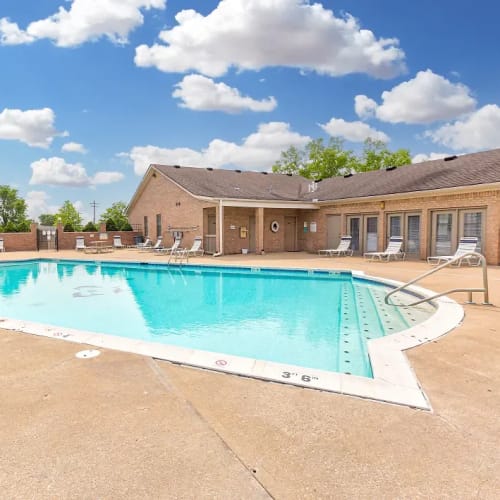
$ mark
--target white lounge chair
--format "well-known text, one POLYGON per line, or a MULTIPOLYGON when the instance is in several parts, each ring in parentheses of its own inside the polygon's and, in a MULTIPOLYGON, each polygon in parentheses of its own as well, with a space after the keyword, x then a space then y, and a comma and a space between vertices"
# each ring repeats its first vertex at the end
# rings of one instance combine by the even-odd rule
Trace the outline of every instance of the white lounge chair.
POLYGON ((173 245, 171 247, 167 247, 155 248, 154 253, 158 255, 163 254, 169 254, 173 253, 178 250, 181 242, 181 238, 176 238, 174 241, 173 245))
POLYGON ((86 248, 84 237, 76 237, 76 246, 75 248, 78 252, 80 250, 84 250, 84 252, 87 247, 86 248))
POLYGON ((149 237, 147 237, 145 241, 142 243, 137 243, 137 244, 132 246, 131 248, 138 249, 150 248, 152 247, 152 243, 149 237))
POLYGON ((368 252, 364 253, 364 258, 368 258, 372 261, 375 260, 384 261, 388 262, 393 256, 395 260, 399 258, 403 260, 405 259, 405 253, 401 250, 403 242, 403 238, 401 237, 391 236, 388 245, 385 251, 381 252, 368 252))
POLYGON ((177 249, 177 250, 171 253, 175 261, 181 261, 184 259, 188 262, 189 257, 196 256, 203 256, 205 251, 201 248, 202 244, 202 238, 203 237, 199 236, 194 239, 192 247, 190 249, 184 248, 177 249))
POLYGON ((342 236, 339 244, 337 248, 333 249, 323 249, 318 251, 318 255, 333 256, 344 256, 348 255, 353 256, 353 251, 350 247, 352 239, 352 236, 342 236))
MULTIPOLYGON (((427 258, 428 263, 434 265, 438 265, 447 262, 465 255, 465 254, 476 251, 478 241, 478 237, 463 237, 459 239, 459 244, 456 251, 454 255, 444 256, 431 256, 427 258)), ((468 255, 458 260, 456 264, 458 266, 462 265, 462 263, 466 263, 471 266, 476 266, 480 264, 479 260, 476 256, 468 255)))
POLYGON ((4 242, 3 238, 1 239, 0 240, 0 252, 5 252, 4 242))
POLYGON ((120 235, 116 235, 114 236, 113 237, 113 248, 118 249, 120 249, 125 248, 125 244, 124 246, 121 240, 121 236, 120 235))
POLYGON ((139 249, 141 251, 155 251, 159 250, 163 248, 162 242, 162 238, 160 235, 157 240, 154 246, 148 245, 150 246, 145 246, 139 249))

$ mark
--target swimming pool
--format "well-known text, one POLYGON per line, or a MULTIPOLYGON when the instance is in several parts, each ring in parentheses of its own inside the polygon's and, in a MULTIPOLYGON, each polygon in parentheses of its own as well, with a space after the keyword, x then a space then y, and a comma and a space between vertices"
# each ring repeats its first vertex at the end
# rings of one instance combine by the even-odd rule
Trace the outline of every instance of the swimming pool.
MULTIPOLYGON (((9 262, 0 265, 0 315, 4 326, 14 320, 16 329, 36 334, 42 324, 51 336, 83 341, 95 345, 118 346, 127 341, 127 346, 161 344, 166 359, 239 373, 232 361, 253 362, 252 370, 262 362, 267 370, 273 366, 280 370, 280 381, 303 384, 322 382, 315 373, 331 372, 373 379, 373 362, 369 354, 369 342, 422 326, 436 311, 436 306, 428 304, 415 308, 397 308, 385 305, 383 298, 391 286, 349 272, 198 266, 168 266, 163 264, 74 261, 32 260, 21 262, 9 262), (214 356, 208 367, 203 360, 204 353, 214 356)), ((412 300, 415 296, 402 294, 399 301, 412 300)))

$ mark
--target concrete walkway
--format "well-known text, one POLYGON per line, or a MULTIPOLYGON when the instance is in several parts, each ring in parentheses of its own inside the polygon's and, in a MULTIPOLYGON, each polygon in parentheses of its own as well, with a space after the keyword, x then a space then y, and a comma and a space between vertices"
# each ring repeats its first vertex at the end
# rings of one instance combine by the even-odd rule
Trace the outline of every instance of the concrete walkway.
MULTIPOLYGON (((434 409, 432 413, 333 394, 184 367, 136 355, 106 350, 97 358, 81 360, 74 357, 83 346, 0 329, 0 494, 2 499, 117 498, 281 498, 285 499, 464 498, 496 499, 500 490, 500 308, 467 304, 465 323, 443 338, 406 352, 434 409)), ((264 266, 350 268, 393 279, 407 280, 430 268, 423 262, 366 263, 356 258, 330 259, 304 254, 274 255, 192 259, 207 264, 250 264, 264 266)), ((447 269, 422 283, 433 290, 480 284, 480 271, 476 268, 447 269)), ((100 255, 98 260, 161 260, 165 258, 131 251, 100 255)), ((73 252, 2 254, 1 260, 26 257, 93 258, 73 252)), ((500 268, 490 267, 491 302, 500 305, 500 268)))

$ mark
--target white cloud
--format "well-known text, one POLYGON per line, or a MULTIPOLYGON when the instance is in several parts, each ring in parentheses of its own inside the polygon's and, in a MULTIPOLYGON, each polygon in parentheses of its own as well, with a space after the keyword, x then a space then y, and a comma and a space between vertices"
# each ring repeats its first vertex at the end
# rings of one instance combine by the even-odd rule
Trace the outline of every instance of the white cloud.
POLYGON ((102 171, 96 173, 93 177, 91 182, 96 185, 99 184, 109 184, 121 181, 124 177, 123 173, 114 171, 102 171))
POLYGON ((423 153, 417 154, 412 158, 412 163, 418 163, 426 161, 433 160, 442 159, 446 157, 451 156, 451 153, 438 153, 432 152, 428 154, 423 153))
POLYGON ((21 30, 17 24, 12 22, 7 18, 0 18, 0 45, 14 45, 31 43, 35 39, 25 32, 21 30))
POLYGON ((246 137, 241 144, 225 141, 221 139, 215 139, 210 142, 207 148, 198 151, 188 148, 180 148, 170 149, 153 146, 137 146, 127 153, 121 153, 120 156, 126 157, 132 160, 134 164, 134 170, 137 175, 143 175, 151 163, 178 164, 188 166, 211 166, 215 167, 232 166, 247 169, 267 168, 279 158, 281 152, 292 145, 301 148, 312 139, 308 136, 303 136, 290 130, 289 124, 281 122, 270 122, 259 125, 257 132, 246 137))
POLYGON ((383 121, 394 123, 424 124, 440 120, 447 120, 452 119, 471 111, 476 107, 476 101, 470 94, 470 88, 460 83, 453 83, 429 70, 418 72, 415 78, 395 86, 392 90, 383 92, 382 97, 383 103, 376 108, 376 117, 383 121))
POLYGON ((88 175, 83 165, 79 163, 71 164, 66 162, 63 158, 57 157, 43 158, 31 163, 32 172, 32 176, 29 182, 32 185, 56 185, 79 187, 92 186, 98 184, 108 184, 113 182, 117 182, 123 178, 123 174, 118 172, 98 172, 92 177, 88 175))
POLYGON ((68 10, 60 6, 58 12, 45 19, 31 22, 25 31, 21 30, 16 23, 12 23, 7 18, 0 19, 0 44, 19 44, 28 43, 38 39, 50 39, 59 47, 72 47, 91 40, 96 40, 104 36, 113 42, 122 44, 127 42, 129 33, 138 26, 142 25, 144 19, 140 9, 164 9, 167 0, 74 0, 68 10))
POLYGON ((348 122, 342 119, 332 118, 327 124, 319 124, 321 128, 332 137, 341 137, 352 142, 362 142, 369 138, 385 142, 389 142, 389 137, 383 132, 379 131, 360 121, 348 122))
POLYGON ((54 127, 55 114, 52 109, 48 108, 28 110, 10 109, 5 108, 0 114, 0 139, 11 140, 18 140, 32 146, 45 148, 49 147, 52 142, 54 137, 58 134, 54 127))
POLYGON ((215 83, 212 79, 199 75, 192 74, 184 77, 182 81, 176 84, 176 90, 172 93, 173 97, 181 99, 182 101, 181 107, 202 111, 221 111, 229 113, 237 113, 246 110, 257 112, 268 112, 274 110, 278 104, 273 96, 259 101, 249 97, 242 96, 238 89, 230 87, 224 83, 215 83))
POLYGON ((377 39, 372 31, 361 28, 357 20, 351 16, 336 17, 332 11, 324 8, 320 3, 309 4, 307 0, 221 0, 216 8, 206 17, 192 9, 180 11, 176 16, 177 26, 161 32, 159 37, 163 44, 156 43, 152 46, 142 45, 136 48, 135 64, 145 67, 153 66, 164 72, 185 72, 193 70, 211 77, 223 76, 231 66, 244 70, 256 70, 271 66, 286 66, 336 76, 354 73, 366 73, 379 78, 389 78, 404 71, 404 52, 399 48, 397 39, 377 39))
POLYGON ((498 131, 500 130, 500 107, 493 104, 489 104, 484 106, 461 120, 446 124, 434 131, 426 131, 425 136, 431 138, 433 142, 458 150, 468 150, 473 151, 496 148, 500 147, 500 136, 498 131))
POLYGON ((365 95, 356 95, 355 98, 355 111, 358 116, 362 119, 373 117, 375 113, 377 107, 377 103, 373 99, 369 98, 365 95))
POLYGON ((69 142, 64 144, 61 148, 62 152, 74 152, 84 154, 88 153, 87 152, 87 150, 82 144, 74 142, 69 142))
POLYGON ((28 217, 38 222, 38 218, 40 214, 49 213, 55 213, 58 211, 59 207, 55 205, 50 205, 49 201, 51 197, 50 195, 43 191, 31 191, 27 193, 25 200, 27 204, 28 212, 28 217))

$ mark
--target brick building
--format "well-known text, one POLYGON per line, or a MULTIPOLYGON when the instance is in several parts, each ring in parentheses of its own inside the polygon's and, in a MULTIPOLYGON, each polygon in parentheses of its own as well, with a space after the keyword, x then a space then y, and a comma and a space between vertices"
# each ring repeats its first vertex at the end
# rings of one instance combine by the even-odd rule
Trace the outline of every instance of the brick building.
POLYGON ((341 235, 350 233, 355 254, 384 249, 390 236, 403 236, 404 250, 410 258, 423 259, 430 255, 453 255, 461 236, 478 236, 480 249, 491 265, 500 263, 500 149, 489 151, 458 156, 399 167, 312 182, 299 176, 246 171, 157 165, 150 166, 131 201, 128 210, 130 223, 142 226, 145 234, 154 240, 161 234, 168 245, 176 233, 182 233, 184 246, 189 246, 195 236, 202 235, 207 252, 227 254, 240 253, 245 249, 251 252, 304 251, 315 252, 319 249, 336 247, 341 235))

